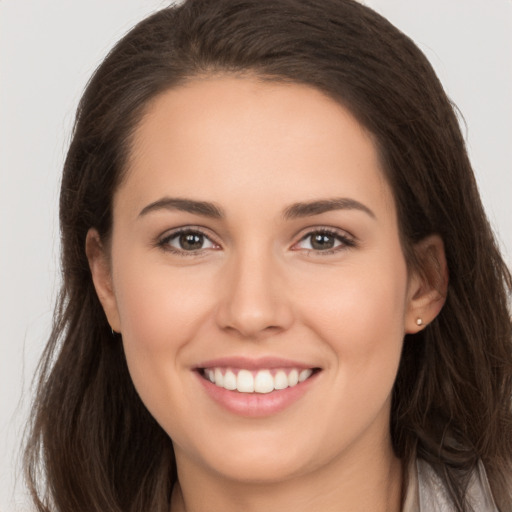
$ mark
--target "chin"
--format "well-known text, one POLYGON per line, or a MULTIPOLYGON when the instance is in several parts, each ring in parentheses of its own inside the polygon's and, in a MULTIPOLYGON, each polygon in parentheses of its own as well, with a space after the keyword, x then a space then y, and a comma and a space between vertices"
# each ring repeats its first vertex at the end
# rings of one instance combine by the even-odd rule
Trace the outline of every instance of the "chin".
MULTIPOLYGON (((195 464, 200 466, 204 470, 233 482, 258 485, 279 483, 299 477, 327 463, 330 456, 321 453, 310 439, 298 439, 289 432, 283 435, 270 430, 265 433, 255 432, 242 434, 231 431, 231 435, 215 437, 212 431, 212 439, 216 442, 210 446, 201 443, 199 450, 186 447, 188 455, 195 450, 195 464)), ((176 454, 179 468, 180 456, 179 447, 176 454)))
POLYGON ((251 459, 230 458, 212 468, 226 479, 242 483, 256 485, 264 485, 275 484, 289 480, 306 473, 310 470, 307 465, 305 460, 299 457, 299 454, 282 454, 276 453, 271 456, 267 454, 263 456, 257 456, 251 459))

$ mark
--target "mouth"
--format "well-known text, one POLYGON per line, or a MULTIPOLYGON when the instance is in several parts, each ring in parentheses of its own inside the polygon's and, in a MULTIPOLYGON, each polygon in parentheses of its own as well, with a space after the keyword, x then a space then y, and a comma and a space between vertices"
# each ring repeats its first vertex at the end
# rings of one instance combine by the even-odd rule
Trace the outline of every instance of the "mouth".
POLYGON ((272 356, 267 357, 251 358, 236 356, 204 361, 193 369, 202 388, 215 404, 233 414, 244 417, 255 418, 269 417, 289 409, 296 403, 302 403, 302 397, 313 396, 310 390, 318 388, 319 376, 322 371, 321 367, 272 356))
POLYGON ((196 369, 201 377, 217 387, 230 391, 249 394, 268 394, 274 392, 296 387, 307 380, 320 371, 320 368, 307 368, 293 367, 252 369, 215 366, 196 369))

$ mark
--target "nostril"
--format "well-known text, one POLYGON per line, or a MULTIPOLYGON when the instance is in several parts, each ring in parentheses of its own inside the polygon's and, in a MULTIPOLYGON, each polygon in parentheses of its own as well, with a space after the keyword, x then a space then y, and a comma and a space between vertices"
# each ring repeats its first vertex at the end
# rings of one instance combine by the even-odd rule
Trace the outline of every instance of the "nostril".
POLYGON ((217 322, 220 327, 227 332, 236 333, 241 337, 249 338, 257 338, 262 335, 275 334, 289 327, 292 319, 291 306, 284 292, 285 288, 274 268, 275 264, 269 258, 268 253, 259 252, 256 256, 254 250, 249 254, 240 255, 231 268, 232 275, 227 276, 220 291, 217 314, 217 322))

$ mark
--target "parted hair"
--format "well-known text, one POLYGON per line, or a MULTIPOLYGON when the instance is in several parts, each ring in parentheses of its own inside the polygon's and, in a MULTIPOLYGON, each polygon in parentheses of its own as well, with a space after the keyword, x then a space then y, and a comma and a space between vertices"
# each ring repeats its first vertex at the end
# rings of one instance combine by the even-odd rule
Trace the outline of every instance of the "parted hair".
POLYGON ((305 84, 317 88, 350 110, 375 139, 383 169, 394 194, 403 249, 409 268, 422 268, 414 250, 415 244, 435 232, 444 240, 449 276, 449 286, 444 307, 433 323, 415 335, 406 335, 393 395, 390 427, 395 451, 406 467, 416 456, 429 462, 445 483, 457 512, 471 511, 464 494, 470 476, 480 460, 484 464, 499 510, 511 511, 512 411, 512 330, 509 306, 512 278, 502 258, 482 206, 456 113, 427 59, 409 38, 375 12, 353 0, 191 0, 160 10, 138 24, 111 50, 88 84, 78 107, 73 134, 63 171, 60 201, 63 282, 54 318, 53 328, 39 367, 37 389, 25 452, 26 476, 37 510, 47 512, 167 512, 176 472, 172 441, 144 407, 130 379, 120 336, 112 334, 94 288, 85 252, 86 233, 93 226, 106 241, 112 226, 113 195, 122 179, 136 127, 152 100, 160 94, 187 81, 217 74, 249 75, 264 80, 305 84))

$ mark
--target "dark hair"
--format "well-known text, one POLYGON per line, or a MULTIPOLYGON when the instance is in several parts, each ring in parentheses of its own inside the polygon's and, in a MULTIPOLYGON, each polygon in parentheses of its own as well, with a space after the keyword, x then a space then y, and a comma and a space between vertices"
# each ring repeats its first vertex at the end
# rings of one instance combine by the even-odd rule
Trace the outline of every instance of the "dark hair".
POLYGON ((406 462, 417 456, 430 462, 447 487, 458 512, 471 510, 464 496, 469 477, 479 460, 484 463, 496 501, 503 511, 512 507, 506 480, 511 474, 512 448, 512 329, 507 303, 512 283, 485 216, 455 113, 428 61, 412 41, 375 12, 352 0, 189 0, 182 5, 163 9, 140 23, 115 46, 90 80, 78 108, 73 136, 65 164, 60 199, 63 285, 52 332, 40 366, 39 385, 26 454, 27 479, 39 511, 167 511, 176 474, 171 440, 144 407, 131 382, 119 336, 113 336, 95 292, 85 252, 87 230, 95 226, 103 239, 108 239, 112 221, 112 198, 124 172, 134 129, 155 96, 192 78, 216 74, 249 74, 264 80, 306 84, 317 88, 345 106, 373 134, 396 202, 404 252, 409 265, 417 265, 413 244, 436 232, 444 241, 450 277, 445 306, 434 322, 413 337, 407 334, 393 396, 391 430, 395 453, 406 462))

